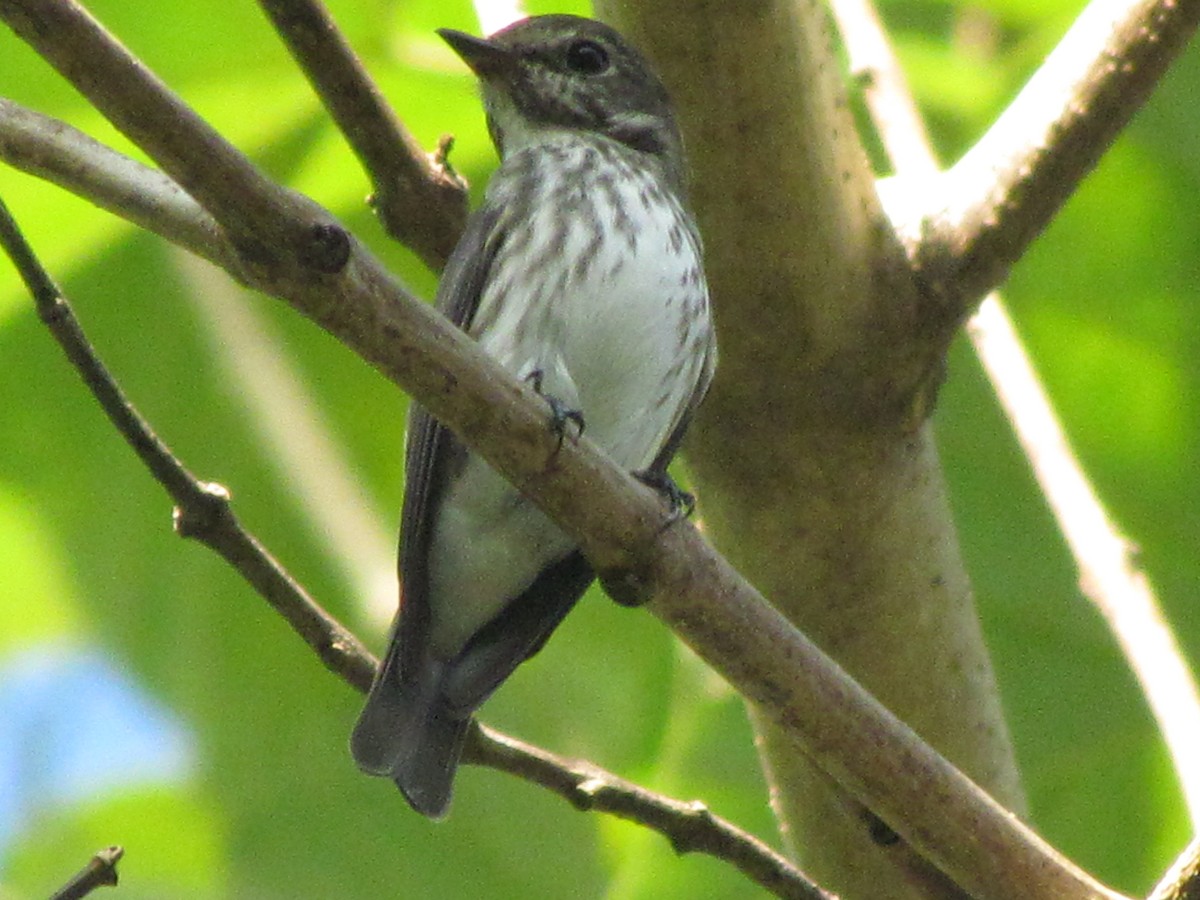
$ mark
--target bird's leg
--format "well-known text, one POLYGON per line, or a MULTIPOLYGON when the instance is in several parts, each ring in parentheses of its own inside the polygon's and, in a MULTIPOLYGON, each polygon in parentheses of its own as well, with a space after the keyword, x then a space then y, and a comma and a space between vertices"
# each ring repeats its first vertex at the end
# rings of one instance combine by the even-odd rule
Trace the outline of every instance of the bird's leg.
POLYGON ((696 500, 694 495, 682 489, 666 471, 645 470, 632 473, 634 477, 663 496, 670 506, 670 517, 663 527, 668 527, 678 521, 691 516, 695 508, 696 500))
POLYGON ((583 435, 585 424, 584 416, 581 410, 569 407, 559 398, 543 392, 542 386, 544 375, 543 369, 535 368, 526 375, 525 380, 531 383, 534 390, 545 400, 551 411, 551 428, 556 435, 558 440, 556 451, 561 448, 566 432, 567 422, 573 422, 577 428, 576 440, 583 435))
MULTIPOLYGON (((597 575, 606 592, 618 605, 629 608, 642 607, 650 598, 650 581, 645 577, 646 572, 636 569, 615 569, 611 570, 597 570, 597 575)), ((660 534, 677 522, 691 515, 695 507, 695 496, 681 488, 665 471, 645 470, 632 472, 632 476, 665 498, 670 508, 669 516, 659 529, 660 534)))

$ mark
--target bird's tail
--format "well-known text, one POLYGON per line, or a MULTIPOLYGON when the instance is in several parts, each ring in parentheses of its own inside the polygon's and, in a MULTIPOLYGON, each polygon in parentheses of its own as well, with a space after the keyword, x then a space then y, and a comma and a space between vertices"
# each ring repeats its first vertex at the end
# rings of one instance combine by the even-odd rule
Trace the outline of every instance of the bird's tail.
POLYGON ((471 713, 451 710, 441 697, 442 665, 433 662, 425 666, 417 678, 402 679, 394 646, 386 658, 352 734, 351 751, 358 766, 366 773, 391 777, 412 807, 422 814, 435 819, 445 816, 450 801, 454 776, 470 722, 471 713))

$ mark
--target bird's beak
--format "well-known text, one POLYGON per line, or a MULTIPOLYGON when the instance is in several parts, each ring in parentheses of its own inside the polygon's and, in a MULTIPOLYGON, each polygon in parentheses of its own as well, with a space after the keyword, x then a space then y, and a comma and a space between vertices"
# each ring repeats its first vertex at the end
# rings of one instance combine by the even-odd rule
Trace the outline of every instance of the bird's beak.
POLYGON ((518 57, 508 49, 500 47, 486 39, 476 37, 460 31, 443 28, 437 32, 480 78, 486 79, 491 77, 502 76, 512 72, 518 61, 518 57))

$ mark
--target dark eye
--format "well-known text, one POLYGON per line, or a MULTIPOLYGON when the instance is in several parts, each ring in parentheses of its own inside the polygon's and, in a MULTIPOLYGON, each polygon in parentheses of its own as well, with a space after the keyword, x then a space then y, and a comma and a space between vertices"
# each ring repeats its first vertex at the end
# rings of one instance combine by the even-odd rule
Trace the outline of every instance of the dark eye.
POLYGON ((568 67, 575 72, 586 75, 594 75, 605 71, 609 66, 609 57, 607 51, 596 42, 588 40, 580 40, 570 45, 566 54, 566 62, 568 67))

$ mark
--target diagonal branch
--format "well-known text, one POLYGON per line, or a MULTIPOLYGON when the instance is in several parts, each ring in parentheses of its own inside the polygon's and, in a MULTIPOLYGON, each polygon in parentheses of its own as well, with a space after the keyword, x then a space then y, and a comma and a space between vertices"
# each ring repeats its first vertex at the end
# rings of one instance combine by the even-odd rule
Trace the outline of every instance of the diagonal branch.
POLYGON ((850 75, 861 86, 863 99, 884 150, 895 172, 904 179, 937 175, 940 170, 921 115, 884 27, 871 0, 832 0, 831 7, 845 51, 850 75))
POLYGON ((1068 199, 1143 103, 1200 23, 1200 0, 1093 0, 1023 90, 982 139, 942 178, 938 191, 942 208, 929 208, 928 199, 917 200, 905 225, 911 252, 929 288, 946 308, 946 321, 955 326, 973 309, 976 299, 1003 281, 1012 265, 1068 199))
POLYGON ((176 134, 168 140, 149 133, 144 121, 161 121, 181 103, 69 0, 0 0, 0 16, 74 82, 218 220, 243 252, 243 273, 320 324, 417 399, 561 525, 579 544, 613 591, 650 599, 650 609, 797 742, 816 763, 972 895, 982 898, 1051 897, 1064 899, 1118 897, 1064 859, 931 749, 785 620, 685 522, 674 523, 655 495, 613 464, 587 437, 558 449, 546 426, 544 403, 435 312, 409 298, 381 267, 316 205, 271 185, 202 123, 194 136, 200 157, 189 150, 189 132, 198 120, 189 112, 169 121, 176 134), (207 183, 227 176, 251 188, 244 207, 235 202, 227 185, 207 183), (82 74, 74 59, 97 60, 98 74, 82 74))
MULTIPOLYGON (((1136 552, 1108 515, 1072 449, 998 294, 991 294, 968 324, 967 332, 1072 553, 1080 573, 1081 588, 1107 622, 1142 689, 1170 753, 1194 826, 1200 829, 1200 694, 1183 654, 1166 621, 1149 580, 1136 564, 1136 552)), ((835 0, 833 6, 854 72, 864 77, 866 103, 899 178, 920 177, 937 172, 937 161, 910 92, 870 0, 835 0)))
MULTIPOLYGON (((13 261, 35 301, 40 316, 114 426, 176 503, 175 526, 180 536, 197 539, 220 555, 282 616, 330 670, 363 694, 370 688, 378 663, 355 636, 324 610, 236 518, 223 486, 198 481, 181 463, 127 399, 90 344, 67 301, 36 258, 5 206, 0 200, 0 245, 13 261)), ((570 761, 477 723, 465 753, 467 761, 506 772, 553 791, 578 809, 609 813, 643 825, 664 835, 679 853, 703 852, 731 863, 753 881, 781 897, 803 900, 834 900, 771 847, 696 803, 684 803, 649 791, 586 761, 570 761)), ((117 852, 107 869, 112 881, 89 879, 88 884, 114 883, 117 852)))
POLYGON ((327 223, 328 216, 308 199, 274 184, 133 56, 74 0, 42 0, 0 3, 0 16, 98 108, 123 134, 149 154, 166 174, 215 218, 241 252, 243 265, 258 271, 277 262, 264 248, 273 244, 286 260, 320 251, 314 229, 327 223), (288 209, 291 216, 278 215, 288 209))
POLYGON ((35 301, 39 315, 119 433, 176 503, 175 528, 181 536, 197 539, 219 554, 273 606, 315 651, 326 667, 362 691, 369 689, 376 663, 354 635, 334 621, 238 521, 230 508, 228 491, 219 484, 201 481, 185 468, 128 400, 91 347, 72 310, 19 231, 6 206, 0 200, 0 244, 11 259, 35 301))
POLYGON ((389 107, 320 0, 258 0, 263 9, 315 89, 369 175, 374 189, 372 204, 391 237, 415 251, 432 268, 439 271, 461 234, 467 212, 465 184, 447 164, 448 138, 434 154, 426 154, 389 107))
POLYGON ((1105 620, 1142 691, 1170 755, 1194 829, 1200 829, 1200 694, 1194 677, 1141 565, 1134 545, 1113 522, 1074 455, 1066 435, 1007 314, 997 300, 989 299, 968 323, 967 331, 1019 440, 1078 568, 1080 589, 1105 620))
POLYGON ((123 218, 225 268, 233 267, 235 258, 215 221, 169 177, 112 149, 66 123, 24 107, 11 100, 0 98, 0 159, 17 169, 47 180, 123 218))

